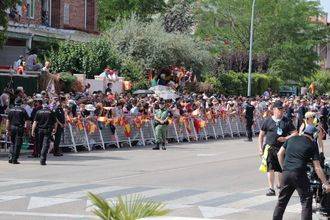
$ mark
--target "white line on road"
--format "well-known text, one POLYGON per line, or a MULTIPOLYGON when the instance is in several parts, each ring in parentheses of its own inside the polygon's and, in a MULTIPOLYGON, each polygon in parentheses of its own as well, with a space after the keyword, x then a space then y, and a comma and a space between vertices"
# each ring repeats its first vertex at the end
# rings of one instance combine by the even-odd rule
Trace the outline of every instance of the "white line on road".
POLYGON ((34 193, 38 193, 50 191, 52 190, 63 189, 74 186, 78 186, 80 184, 68 183, 60 183, 58 184, 54 184, 42 186, 36 186, 29 188, 23 188, 15 190, 10 190, 2 193, 0 194, 7 195, 25 195, 34 193))
POLYGON ((230 203, 224 204, 218 207, 236 208, 239 208, 244 209, 255 206, 261 205, 268 202, 277 201, 277 197, 269 197, 264 195, 261 195, 257 196, 253 196, 255 197, 240 200, 230 203))
POLYGON ((208 192, 205 192, 205 193, 189 196, 173 200, 170 200, 165 203, 172 204, 180 204, 189 205, 193 204, 207 200, 218 198, 220 197, 229 195, 230 193, 209 192, 208 192))
POLYGON ((78 219, 82 219, 86 220, 86 218, 91 219, 99 219, 95 216, 91 215, 80 215, 68 214, 50 213, 46 213, 28 212, 20 212, 4 211, 0 211, 0 215, 4 215, 21 216, 31 216, 48 217, 58 217, 69 218, 78 219))
POLYGON ((67 198, 76 199, 81 198, 87 195, 87 192, 92 192, 93 194, 97 194, 101 193, 114 191, 119 190, 127 189, 128 188, 132 188, 130 187, 112 186, 105 186, 107 187, 102 187, 93 189, 83 190, 75 192, 69 193, 60 194, 55 196, 55 197, 62 198, 67 198))

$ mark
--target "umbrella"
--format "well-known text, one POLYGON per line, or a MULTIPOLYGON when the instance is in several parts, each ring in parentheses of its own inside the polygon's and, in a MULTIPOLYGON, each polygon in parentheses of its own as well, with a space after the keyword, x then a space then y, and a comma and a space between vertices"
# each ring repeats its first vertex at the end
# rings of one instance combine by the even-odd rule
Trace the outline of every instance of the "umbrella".
POLYGON ((166 92, 162 92, 158 94, 157 95, 161 98, 165 100, 176 99, 180 97, 180 96, 174 93, 169 91, 164 91, 166 92))
POLYGON ((144 94, 142 95, 147 94, 154 94, 155 92, 151 90, 138 90, 136 91, 132 94, 137 95, 141 95, 144 94))
POLYGON ((150 90, 153 91, 156 93, 162 91, 167 91, 171 90, 171 88, 167 86, 159 85, 155 86, 152 87, 148 89, 150 90))

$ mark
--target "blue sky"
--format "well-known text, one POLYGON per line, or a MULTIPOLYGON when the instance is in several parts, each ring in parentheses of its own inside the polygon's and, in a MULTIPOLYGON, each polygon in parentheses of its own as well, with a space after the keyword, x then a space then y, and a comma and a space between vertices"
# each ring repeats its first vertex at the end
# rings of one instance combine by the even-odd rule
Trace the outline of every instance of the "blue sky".
POLYGON ((330 16, 330 0, 320 0, 321 2, 321 4, 326 12, 329 13, 330 16))

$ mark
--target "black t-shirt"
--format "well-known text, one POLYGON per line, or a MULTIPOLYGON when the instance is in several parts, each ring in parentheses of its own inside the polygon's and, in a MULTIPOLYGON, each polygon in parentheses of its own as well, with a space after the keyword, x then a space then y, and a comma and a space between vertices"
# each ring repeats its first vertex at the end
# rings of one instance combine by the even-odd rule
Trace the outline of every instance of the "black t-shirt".
POLYGON ((304 136, 294 136, 285 142, 283 146, 286 150, 285 153, 285 157, 283 166, 283 170, 286 171, 305 171, 307 168, 307 163, 311 161, 312 160, 319 160, 319 151, 316 143, 304 136))
POLYGON ((306 114, 308 110, 307 107, 303 106, 300 106, 298 109, 298 115, 299 119, 303 119, 305 116, 305 112, 306 114))
POLYGON ((279 149, 283 144, 283 143, 276 140, 280 137, 285 137, 289 135, 293 131, 295 131, 295 128, 292 122, 292 121, 285 117, 283 117, 281 121, 277 122, 277 123, 270 117, 265 120, 262 126, 261 130, 265 132, 266 134, 266 141, 265 143, 277 149, 279 149))
POLYGON ((61 124, 65 124, 65 114, 63 108, 60 106, 58 106, 55 110, 55 114, 56 118, 61 124))
POLYGON ((286 112, 286 117, 289 119, 293 119, 294 115, 294 109, 291 107, 289 107, 286 112))
POLYGON ((9 110, 8 116, 8 120, 9 120, 11 125, 13 126, 22 127, 20 128, 24 127, 25 121, 30 119, 25 109, 17 106, 13 108, 9 110))
POLYGON ((248 119, 252 120, 253 118, 253 113, 255 109, 255 107, 253 105, 249 104, 248 103, 245 107, 246 112, 245 114, 245 118, 248 119))
POLYGON ((37 123, 37 128, 39 129, 52 130, 56 122, 56 120, 55 113, 49 109, 47 108, 43 108, 36 113, 35 120, 37 123))

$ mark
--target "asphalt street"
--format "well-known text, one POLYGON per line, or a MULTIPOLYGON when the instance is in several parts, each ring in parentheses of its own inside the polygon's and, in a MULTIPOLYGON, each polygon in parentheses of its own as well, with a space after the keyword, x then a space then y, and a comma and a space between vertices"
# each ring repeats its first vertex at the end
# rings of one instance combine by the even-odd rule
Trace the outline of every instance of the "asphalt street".
MULTIPOLYGON (((59 158, 49 157, 48 166, 40 167, 38 160, 30 159, 24 156, 20 159, 21 165, 9 165, 5 158, 0 158, 0 220, 18 220, 93 219, 91 204, 86 197, 86 192, 93 192, 107 199, 112 199, 119 195, 129 195, 140 194, 151 200, 164 202, 171 211, 170 216, 222 219, 227 220, 241 219, 250 220, 260 220, 271 219, 272 214, 277 198, 265 196, 266 184, 266 176, 258 171, 260 159, 257 155, 256 139, 252 144, 241 139, 235 140, 223 140, 178 144, 170 144, 167 151, 152 151, 150 147, 137 147, 129 149, 113 149, 88 152, 66 154, 59 158)), ((284 219, 300 220, 300 208, 299 199, 295 193, 291 200, 284 219)), ((326 148, 330 147, 329 140, 326 144, 326 148)))

